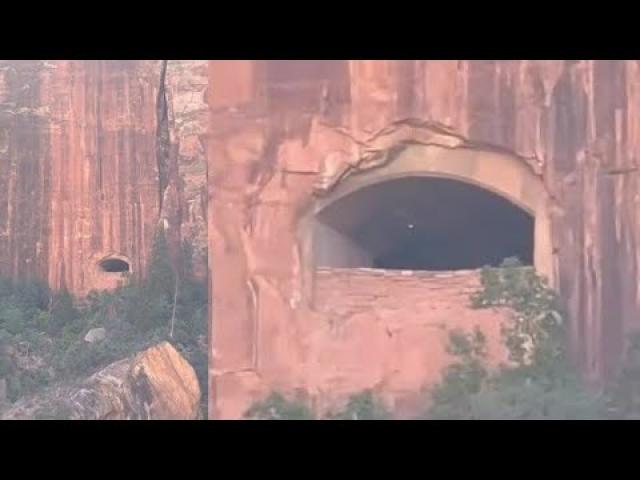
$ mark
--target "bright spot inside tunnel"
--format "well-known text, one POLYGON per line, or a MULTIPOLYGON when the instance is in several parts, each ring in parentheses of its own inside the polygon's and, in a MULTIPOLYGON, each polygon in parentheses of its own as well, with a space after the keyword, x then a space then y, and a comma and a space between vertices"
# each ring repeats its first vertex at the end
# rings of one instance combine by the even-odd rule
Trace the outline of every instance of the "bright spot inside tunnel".
POLYGON ((317 267, 369 268, 437 271, 475 269, 485 266, 498 266, 505 258, 516 257, 525 265, 531 265, 533 261, 534 217, 508 200, 490 191, 468 183, 450 179, 430 177, 409 177, 390 180, 360 189, 330 204, 317 214, 314 235, 314 250, 317 267))
POLYGON ((109 258, 101 261, 99 265, 103 272, 115 273, 130 272, 130 267, 127 261, 115 258, 109 258))

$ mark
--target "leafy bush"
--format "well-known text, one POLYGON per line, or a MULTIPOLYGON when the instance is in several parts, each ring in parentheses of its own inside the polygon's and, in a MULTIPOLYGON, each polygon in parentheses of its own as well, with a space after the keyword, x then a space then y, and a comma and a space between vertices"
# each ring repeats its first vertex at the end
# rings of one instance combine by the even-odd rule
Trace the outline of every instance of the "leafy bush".
POLYGON ((245 418, 257 420, 313 420, 315 417, 311 409, 305 403, 298 399, 294 400, 289 400, 280 393, 274 392, 264 400, 253 405, 245 414, 245 418))
POLYGON ((16 335, 24 331, 26 327, 26 321, 25 314, 22 309, 20 309, 18 305, 6 302, 1 304, 0 305, 0 327, 12 335, 16 335))
POLYGON ((528 419, 533 420, 586 420, 603 418, 604 411, 601 401, 584 389, 580 383, 575 381, 561 381, 551 385, 539 378, 526 379, 522 376, 515 376, 508 381, 499 377, 495 379, 485 388, 472 397, 472 418, 479 419, 514 420, 528 419))
POLYGON ((47 324, 48 328, 48 333, 52 335, 58 335, 64 332, 65 326, 67 334, 78 331, 82 329, 82 319, 80 313, 74 304, 72 295, 66 289, 52 295, 51 306, 51 312, 49 320, 47 324))
POLYGON ((33 317, 33 324, 36 330, 43 331, 48 331, 49 327, 50 318, 51 318, 50 314, 46 311, 38 310, 33 317))
POLYGON ((151 258, 144 287, 148 293, 169 298, 173 298, 175 286, 176 274, 171 262, 167 240, 163 229, 159 228, 156 233, 151 254, 151 258))
POLYGON ((35 420, 68 420, 72 418, 73 412, 68 405, 61 403, 44 408, 39 410, 35 415, 35 420))
POLYGON ((457 360, 446 369, 443 379, 432 391, 431 403, 425 418, 445 419, 595 419, 604 417, 604 399, 586 390, 578 372, 570 364, 565 345, 566 340, 565 327, 556 295, 531 268, 524 268, 512 261, 508 261, 499 268, 485 268, 482 273, 483 290, 472 299, 475 307, 508 306, 514 311, 513 320, 502 332, 509 352, 509 365, 503 365, 494 373, 489 372, 484 352, 485 340, 477 330, 472 336, 456 331, 450 337, 450 351, 457 360))
POLYGON ((11 402, 18 400, 22 396, 28 395, 33 393, 43 386, 48 384, 51 379, 49 374, 46 370, 40 369, 36 369, 34 370, 17 370, 8 380, 8 397, 11 402))
POLYGON ((608 389, 609 399, 609 415, 614 418, 623 419, 640 419, 640 333, 634 333, 629 336, 623 364, 618 377, 608 389))
POLYGON ((472 397, 480 391, 488 376, 488 370, 485 364, 485 337, 479 330, 475 330, 471 336, 458 331, 451 332, 449 341, 448 352, 459 360, 446 367, 441 384, 435 388, 432 394, 432 405, 427 417, 438 419, 454 419, 458 418, 465 419, 473 417, 472 408, 472 397))
MULTIPOLYGON (((305 402, 302 393, 293 399, 289 399, 280 393, 272 392, 267 398, 252 405, 243 416, 248 419, 261 420, 315 420, 316 417, 312 410, 305 402)), ((327 415, 326 420, 383 420, 390 419, 391 415, 370 390, 365 390, 350 397, 344 407, 340 410, 327 415)))
POLYGON ((196 349, 190 352, 186 352, 185 355, 194 369, 199 382, 201 393, 201 412, 207 412, 208 404, 208 352, 196 349))
POLYGON ((351 396, 346 405, 342 410, 328 415, 327 419, 332 420, 386 420, 391 418, 391 414, 386 409, 382 403, 377 400, 371 390, 367 390, 351 396))
MULTIPOLYGON (((582 385, 578 376, 568 371, 559 369, 551 375, 531 375, 532 370, 519 367, 503 367, 491 375, 484 362, 484 357, 476 352, 458 353, 458 360, 447 368, 442 381, 432 392, 432 403, 425 417, 432 419, 495 419, 592 419, 603 418, 603 404, 598 397, 589 393, 582 385)), ((468 335, 465 342, 470 345, 473 341, 473 335, 468 335)))
POLYGON ((7 353, 7 350, 13 336, 5 330, 0 328, 0 378, 4 378, 10 375, 12 369, 12 365, 7 353))
POLYGON ((135 303, 131 304, 127 310, 127 319, 138 331, 147 333, 156 328, 164 326, 171 314, 171 305, 167 299, 161 295, 153 294, 142 291, 142 293, 135 303))

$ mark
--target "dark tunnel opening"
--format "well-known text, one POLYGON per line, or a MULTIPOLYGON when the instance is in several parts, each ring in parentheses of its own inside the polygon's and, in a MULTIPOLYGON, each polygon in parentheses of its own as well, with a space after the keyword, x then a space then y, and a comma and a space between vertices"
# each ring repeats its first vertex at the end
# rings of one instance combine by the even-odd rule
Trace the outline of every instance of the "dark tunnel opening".
POLYGON ((320 267, 359 267, 412 270, 453 270, 476 269, 487 265, 498 266, 505 258, 516 257, 525 265, 533 264, 534 218, 529 213, 506 199, 490 191, 462 181, 431 177, 409 177, 387 181, 360 189, 330 204, 317 215, 314 236, 315 264, 320 267))
POLYGON ((121 273, 130 271, 130 266, 127 261, 115 258, 111 258, 100 261, 100 267, 104 272, 113 273, 121 273))

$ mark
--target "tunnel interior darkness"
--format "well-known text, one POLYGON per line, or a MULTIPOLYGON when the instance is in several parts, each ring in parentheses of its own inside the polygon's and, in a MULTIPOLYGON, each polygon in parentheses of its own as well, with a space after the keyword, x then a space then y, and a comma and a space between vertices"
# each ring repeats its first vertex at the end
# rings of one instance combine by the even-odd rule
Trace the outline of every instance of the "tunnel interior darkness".
POLYGON ((317 214, 314 235, 314 250, 316 265, 320 267, 361 267, 412 270, 456 270, 481 268, 486 265, 497 266, 506 258, 517 257, 525 266, 533 263, 534 217, 508 200, 490 191, 462 181, 431 177, 409 177, 386 181, 360 189, 330 204, 317 214))
POLYGON ((116 258, 109 258, 101 261, 99 265, 103 272, 115 273, 130 272, 130 267, 129 263, 124 260, 116 258))

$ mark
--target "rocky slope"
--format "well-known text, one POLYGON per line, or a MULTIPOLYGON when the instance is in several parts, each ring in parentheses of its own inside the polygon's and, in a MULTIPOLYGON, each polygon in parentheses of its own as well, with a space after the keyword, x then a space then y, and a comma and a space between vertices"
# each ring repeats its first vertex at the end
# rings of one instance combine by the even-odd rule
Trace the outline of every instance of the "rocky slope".
POLYGON ((192 367, 170 343, 163 342, 132 357, 113 363, 84 380, 73 385, 60 385, 49 388, 33 397, 18 401, 2 414, 0 418, 8 420, 45 419, 120 420, 194 420, 202 417, 199 407, 201 393, 195 373, 192 367))

